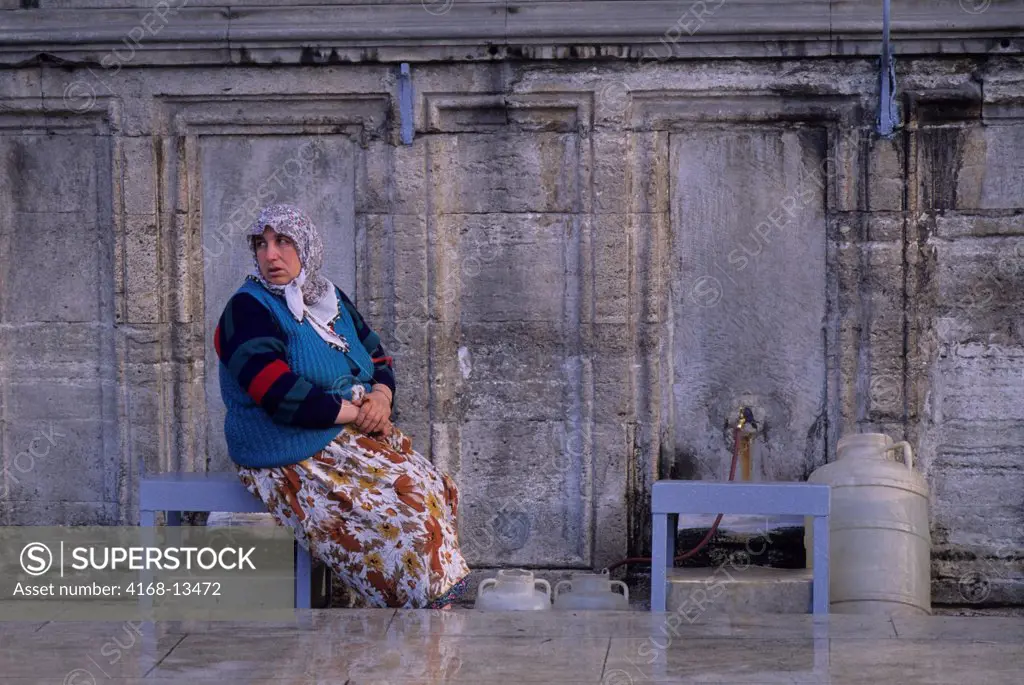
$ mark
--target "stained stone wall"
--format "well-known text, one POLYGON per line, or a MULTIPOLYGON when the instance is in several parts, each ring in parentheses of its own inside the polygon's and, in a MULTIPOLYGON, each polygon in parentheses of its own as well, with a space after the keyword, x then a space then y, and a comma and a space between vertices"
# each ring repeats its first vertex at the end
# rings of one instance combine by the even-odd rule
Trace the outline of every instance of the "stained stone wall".
MULTIPOLYGON (((338 7, 304 12, 288 25, 286 2, 232 13, 194 1, 189 28, 177 23, 128 47, 100 16, 129 32, 149 10, 98 0, 71 13, 91 28, 73 34, 68 14, 41 0, 37 10, 0 10, 0 187, 0 458, 4 471, 0 519, 5 525, 136 522, 135 484, 141 471, 229 469, 210 333, 225 301, 251 265, 240 235, 262 205, 283 200, 305 206, 328 238, 329 275, 352 295, 397 361, 397 423, 460 484, 462 539, 472 566, 600 567, 625 555, 647 553, 649 488, 660 477, 722 479, 729 469, 728 425, 741 405, 754 406, 762 426, 755 448, 755 478, 798 481, 834 457, 837 438, 850 431, 883 431, 912 443, 932 489, 935 602, 1024 602, 1024 334, 1019 315, 1024 278, 1024 63, 1014 3, 996 3, 983 12, 938 15, 899 25, 905 49, 896 69, 903 127, 888 141, 875 134, 878 29, 848 3, 801 2, 806 22, 772 38, 742 23, 755 2, 724 3, 735 31, 707 29, 669 45, 678 59, 644 58, 677 17, 652 3, 525 3, 514 13, 502 3, 455 4, 420 36, 407 23, 372 40, 303 38, 338 7), (574 7, 591 4, 614 18, 623 40, 597 41, 574 7), (411 63, 412 108, 404 113, 399 97, 399 61, 411 63), (201 32, 224 18, 241 33, 201 32), (414 139, 404 144, 400 125, 411 114, 414 139), (488 34, 496 7, 506 28, 488 34)), ((400 16, 439 17, 415 3, 387 3, 400 16)))

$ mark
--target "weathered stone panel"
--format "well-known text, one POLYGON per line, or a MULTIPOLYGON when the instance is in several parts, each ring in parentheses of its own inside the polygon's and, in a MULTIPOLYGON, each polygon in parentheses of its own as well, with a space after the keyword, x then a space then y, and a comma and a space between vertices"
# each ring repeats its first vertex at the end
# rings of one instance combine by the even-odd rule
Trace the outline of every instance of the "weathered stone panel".
MULTIPOLYGON (((471 556, 479 563, 559 564, 584 565, 593 548, 591 476, 589 359, 581 358, 582 269, 588 260, 590 247, 579 211, 586 182, 578 136, 548 132, 479 134, 476 129, 493 127, 487 106, 455 100, 438 111, 437 126, 471 130, 432 138, 428 150, 432 217, 427 221, 431 245, 430 310, 441 325, 432 329, 434 417, 449 424, 434 431, 433 458, 457 475, 467 507, 464 521, 471 556), (508 462, 494 461, 493 454, 510 450, 521 456, 508 462), (532 474, 529 481, 516 482, 512 473, 521 467, 532 474), (491 538, 514 534, 522 536, 496 545, 491 538)), ((533 114, 527 101, 515 116, 527 126, 545 110, 533 114)), ((575 110, 563 108, 556 111, 560 117, 575 110)))
POLYGON ((813 131, 760 130, 698 131, 673 136, 671 157, 674 161, 672 226, 675 255, 673 297, 675 467, 682 478, 727 479, 732 444, 725 437, 740 405, 748 402, 765 412, 766 433, 757 441, 756 480, 796 480, 804 477, 824 450, 826 272, 825 251, 826 229, 821 176, 807 176, 823 162, 824 133, 813 131))
MULTIPOLYGON (((455 236, 456 245, 450 276, 460 282, 461 297, 457 303, 461 320, 468 322, 497 323, 553 322, 559 326, 567 314, 565 298, 560 296, 565 287, 567 260, 566 250, 579 249, 579 243, 569 244, 578 218, 571 214, 552 213, 538 214, 487 213, 483 214, 448 214, 437 217, 438 231, 455 236)), ((454 283, 441 285, 443 294, 455 293, 454 283)))
POLYGON ((117 367, 113 325, 113 236, 108 224, 111 220, 111 140, 71 130, 61 135, 0 135, 0 158, 5 161, 0 182, 0 393, 2 489, 0 517, 5 524, 100 524, 116 522, 120 472, 124 467, 118 443, 117 367))
POLYGON ((1020 189, 1024 183, 1024 125, 1007 123, 981 127, 976 125, 926 128, 922 131, 921 141, 923 161, 922 176, 924 195, 929 207, 936 209, 981 210, 1002 210, 1019 208, 1022 202, 1020 189))
POLYGON ((572 212, 580 207, 579 151, 577 136, 549 133, 485 135, 467 133, 440 141, 431 171, 434 184, 434 211, 441 214, 503 212, 572 212))
POLYGON ((464 486, 459 530, 466 530, 465 549, 470 564, 493 564, 575 566, 588 564, 593 540, 588 530, 591 519, 579 468, 579 456, 566 449, 566 445, 573 445, 573 436, 558 419, 551 421, 466 421, 462 427, 462 464, 459 474, 464 486), (496 460, 492 455, 512 452, 518 455, 517 460, 496 460))

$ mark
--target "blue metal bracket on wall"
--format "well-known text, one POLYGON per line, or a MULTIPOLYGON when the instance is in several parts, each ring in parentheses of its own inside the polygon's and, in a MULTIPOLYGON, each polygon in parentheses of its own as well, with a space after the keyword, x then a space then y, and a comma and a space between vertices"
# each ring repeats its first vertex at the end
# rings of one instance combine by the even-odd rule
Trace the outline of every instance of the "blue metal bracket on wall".
POLYGON ((885 138, 891 137, 900 125, 900 116, 897 103, 896 90, 895 60, 892 53, 892 48, 890 40, 890 0, 884 0, 883 7, 883 30, 882 53, 880 59, 880 82, 878 116, 878 133, 885 138))
POLYGON ((414 129, 413 114, 414 110, 413 101, 413 90, 411 78, 410 67, 408 63, 401 63, 398 84, 398 98, 401 140, 404 145, 411 145, 413 141, 414 129))

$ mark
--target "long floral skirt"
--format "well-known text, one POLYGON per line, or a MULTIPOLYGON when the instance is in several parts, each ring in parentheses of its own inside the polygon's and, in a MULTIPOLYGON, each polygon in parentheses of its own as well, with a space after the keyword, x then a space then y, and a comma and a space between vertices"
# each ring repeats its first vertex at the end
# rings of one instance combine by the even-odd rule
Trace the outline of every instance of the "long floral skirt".
POLYGON ((370 437, 348 424, 337 438, 316 455, 296 464, 270 468, 237 467, 244 486, 265 503, 277 522, 291 528, 300 544, 329 566, 337 578, 369 606, 413 608, 439 608, 447 605, 464 590, 469 569, 459 550, 457 524, 458 490, 449 475, 440 473, 426 458, 412 450, 411 440, 396 429, 389 438, 370 437))

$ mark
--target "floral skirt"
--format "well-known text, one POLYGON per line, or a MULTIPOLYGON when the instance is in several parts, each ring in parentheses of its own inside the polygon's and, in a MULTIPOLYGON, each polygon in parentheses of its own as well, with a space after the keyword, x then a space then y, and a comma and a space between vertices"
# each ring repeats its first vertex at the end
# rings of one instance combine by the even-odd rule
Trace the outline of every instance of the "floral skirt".
POLYGON ((457 525, 458 491, 450 477, 437 471, 427 459, 412 450, 410 439, 396 429, 390 438, 370 437, 350 425, 318 454, 296 464, 270 468, 238 467, 239 477, 247 489, 263 501, 278 523, 291 528, 300 544, 332 569, 336 577, 369 606, 412 608, 438 608, 447 605, 464 590, 469 569, 459 550, 457 525))

